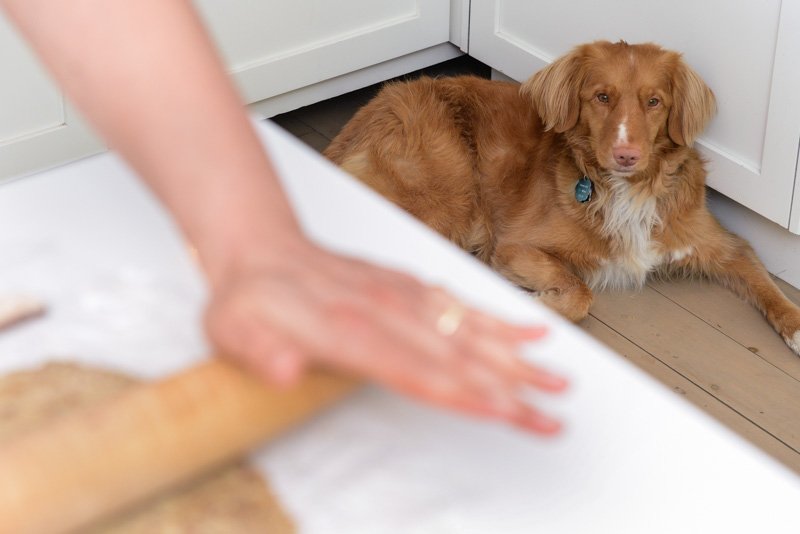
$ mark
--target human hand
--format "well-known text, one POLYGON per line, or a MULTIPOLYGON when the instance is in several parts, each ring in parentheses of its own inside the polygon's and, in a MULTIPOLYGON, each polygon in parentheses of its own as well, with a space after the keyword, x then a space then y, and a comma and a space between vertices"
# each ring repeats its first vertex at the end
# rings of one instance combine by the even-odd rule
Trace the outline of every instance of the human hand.
POLYGON ((206 328, 212 342, 222 352, 272 383, 290 384, 298 378, 307 364, 319 363, 346 371, 434 404, 478 416, 501 419, 540 434, 554 434, 561 424, 520 399, 523 391, 531 387, 547 392, 559 392, 567 386, 565 380, 520 360, 519 345, 545 336, 544 328, 513 326, 462 305, 442 289, 428 287, 407 275, 327 252, 303 240, 296 240, 267 255, 241 262, 215 282, 206 316, 206 328))

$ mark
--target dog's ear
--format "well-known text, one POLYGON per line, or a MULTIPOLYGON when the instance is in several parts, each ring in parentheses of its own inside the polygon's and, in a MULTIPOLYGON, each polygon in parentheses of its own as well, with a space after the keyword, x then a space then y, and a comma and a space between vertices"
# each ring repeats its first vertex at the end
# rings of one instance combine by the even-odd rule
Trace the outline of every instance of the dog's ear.
POLYGON ((546 130, 552 129, 559 133, 566 131, 575 126, 578 120, 580 111, 580 90, 583 83, 583 56, 577 49, 558 59, 523 83, 520 90, 521 94, 531 99, 536 110, 542 120, 546 130))
POLYGON ((673 103, 669 113, 668 122, 668 133, 673 142, 679 145, 690 146, 696 138, 705 128, 707 124, 716 112, 716 101, 713 93, 697 73, 678 58, 672 78, 672 93, 673 103))

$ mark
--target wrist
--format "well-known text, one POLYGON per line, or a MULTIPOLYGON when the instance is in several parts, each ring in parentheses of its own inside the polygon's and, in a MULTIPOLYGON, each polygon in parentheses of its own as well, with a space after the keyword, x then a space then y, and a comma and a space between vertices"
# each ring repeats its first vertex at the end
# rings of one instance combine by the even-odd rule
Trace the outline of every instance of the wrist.
POLYGON ((196 243, 193 247, 196 257, 212 291, 226 284, 229 280, 271 267, 276 266, 286 259, 296 257, 309 248, 311 244, 296 224, 273 226, 267 231, 256 231, 250 230, 234 233, 220 243, 215 245, 196 243))

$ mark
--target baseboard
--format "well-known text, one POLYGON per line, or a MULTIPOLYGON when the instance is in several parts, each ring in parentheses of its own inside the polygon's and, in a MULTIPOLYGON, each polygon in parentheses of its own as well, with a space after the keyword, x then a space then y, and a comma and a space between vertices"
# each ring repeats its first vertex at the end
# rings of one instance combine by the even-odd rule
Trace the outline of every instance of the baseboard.
POLYGON ((786 229, 774 223, 715 191, 708 189, 708 204, 709 208, 725 227, 749 241, 769 272, 795 287, 800 289, 800 236, 791 233, 786 229))
POLYGON ((417 70, 461 56, 464 53, 451 43, 445 43, 429 48, 315 84, 248 105, 251 111, 262 118, 267 118, 359 89, 417 70))
POLYGON ((518 81, 497 70, 493 68, 491 70, 491 79, 497 81, 516 82, 518 81))

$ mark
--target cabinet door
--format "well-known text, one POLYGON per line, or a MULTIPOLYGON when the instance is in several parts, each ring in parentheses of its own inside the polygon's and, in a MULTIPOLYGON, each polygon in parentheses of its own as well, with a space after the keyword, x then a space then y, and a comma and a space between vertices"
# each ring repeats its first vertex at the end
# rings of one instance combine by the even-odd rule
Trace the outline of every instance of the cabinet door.
POLYGON ((0 179, 20 175, 103 150, 103 145, 94 138, 86 125, 76 117, 74 110, 67 104, 59 90, 50 80, 16 32, 4 18, 0 16, 0 122, 0 179))
POLYGON ((227 0, 195 0, 213 34, 248 103, 254 102, 326 80, 448 41, 450 28, 450 0, 398 0, 378 2, 371 0, 288 0, 268 2, 231 2, 227 0))
POLYGON ((683 53, 686 61, 696 69, 713 89, 718 99, 719 114, 696 144, 708 161, 710 186, 784 227, 789 226, 800 136, 800 76, 795 57, 800 48, 800 2, 773 0, 747 2, 676 0, 666 3, 654 0, 618 0, 612 3, 587 0, 566 0, 559 2, 540 0, 471 0, 469 54, 513 78, 522 80, 577 44, 600 39, 615 41, 622 39, 632 43, 651 41, 683 53))

